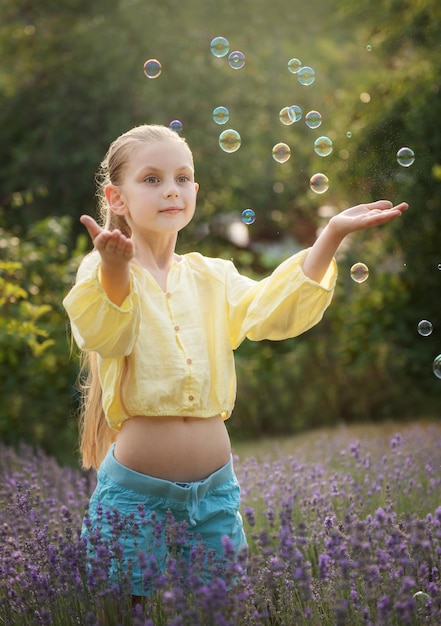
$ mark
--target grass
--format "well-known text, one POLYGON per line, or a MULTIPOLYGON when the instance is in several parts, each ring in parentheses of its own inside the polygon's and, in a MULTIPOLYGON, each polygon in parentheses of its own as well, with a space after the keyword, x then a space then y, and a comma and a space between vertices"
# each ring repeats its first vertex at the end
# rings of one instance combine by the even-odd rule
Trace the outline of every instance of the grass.
MULTIPOLYGON (((233 440, 233 453, 241 460, 254 456, 259 461, 276 459, 283 455, 296 456, 302 461, 314 463, 323 460, 324 450, 335 452, 346 447, 356 440, 364 442, 374 453, 376 444, 382 448, 384 442, 398 432, 404 435, 411 433, 415 428, 415 423, 389 420, 379 424, 371 423, 340 425, 333 427, 319 428, 294 435, 289 435, 285 437, 268 437, 252 440, 233 440)), ((423 431, 434 430, 441 433, 441 421, 428 418, 417 421, 418 429, 423 431)))

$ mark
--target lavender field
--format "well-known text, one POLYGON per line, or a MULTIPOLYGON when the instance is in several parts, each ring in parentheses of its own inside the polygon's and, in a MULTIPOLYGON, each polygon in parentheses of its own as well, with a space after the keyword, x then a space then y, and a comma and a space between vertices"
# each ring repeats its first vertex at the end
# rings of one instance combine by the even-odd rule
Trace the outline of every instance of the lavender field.
MULTIPOLYGON (((0 446, 0 582, 0 624, 25 626, 30 624, 81 625, 116 624, 185 626, 298 625, 370 625, 441 624, 441 424, 320 431, 278 443, 237 447, 235 465, 242 488, 242 510, 250 547, 248 559, 229 559, 229 543, 225 541, 226 566, 221 575, 201 545, 194 547, 189 565, 180 560, 177 551, 164 575, 155 571, 155 564, 144 554, 145 580, 154 590, 143 608, 139 606, 132 612, 123 574, 120 589, 110 588, 105 579, 109 566, 122 557, 117 535, 127 522, 115 519, 115 544, 97 543, 97 558, 87 560, 80 534, 81 522, 95 477, 71 468, 61 467, 52 459, 23 445, 19 452, 0 446), (200 573, 208 568, 212 575, 208 580, 200 573)), ((186 529, 171 523, 167 531, 169 545, 179 547, 186 529)))

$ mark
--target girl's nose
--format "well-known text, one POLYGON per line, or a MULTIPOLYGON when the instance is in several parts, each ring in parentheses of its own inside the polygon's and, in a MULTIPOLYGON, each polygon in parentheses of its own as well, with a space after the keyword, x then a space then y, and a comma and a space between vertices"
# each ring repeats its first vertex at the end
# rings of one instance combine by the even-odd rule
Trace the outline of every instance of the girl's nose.
POLYGON ((171 197, 178 197, 179 193, 177 187, 174 185, 170 185, 165 189, 164 194, 164 196, 168 198, 171 197))

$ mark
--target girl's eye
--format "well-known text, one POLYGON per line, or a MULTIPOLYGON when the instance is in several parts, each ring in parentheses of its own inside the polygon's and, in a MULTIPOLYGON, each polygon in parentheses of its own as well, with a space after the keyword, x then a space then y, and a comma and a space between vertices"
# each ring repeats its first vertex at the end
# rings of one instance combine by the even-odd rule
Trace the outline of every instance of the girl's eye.
POLYGON ((189 177, 185 175, 182 175, 178 177, 178 182, 181 183, 185 183, 189 181, 189 177))
POLYGON ((158 182, 159 181, 158 177, 151 175, 153 176, 148 176, 145 178, 145 182, 150 183, 148 184, 153 184, 158 182))

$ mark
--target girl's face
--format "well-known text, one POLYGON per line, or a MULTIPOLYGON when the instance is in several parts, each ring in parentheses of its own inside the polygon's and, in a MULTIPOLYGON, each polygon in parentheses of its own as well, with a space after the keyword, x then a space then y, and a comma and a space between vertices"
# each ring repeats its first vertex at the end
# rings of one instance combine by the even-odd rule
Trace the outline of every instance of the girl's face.
POLYGON ((133 151, 126 165, 123 183, 119 186, 109 185, 106 189, 106 194, 111 210, 120 215, 125 215, 134 234, 145 232, 168 233, 178 232, 190 222, 195 212, 198 185, 194 180, 194 173, 191 153, 185 144, 165 140, 159 142, 140 144, 133 151))

